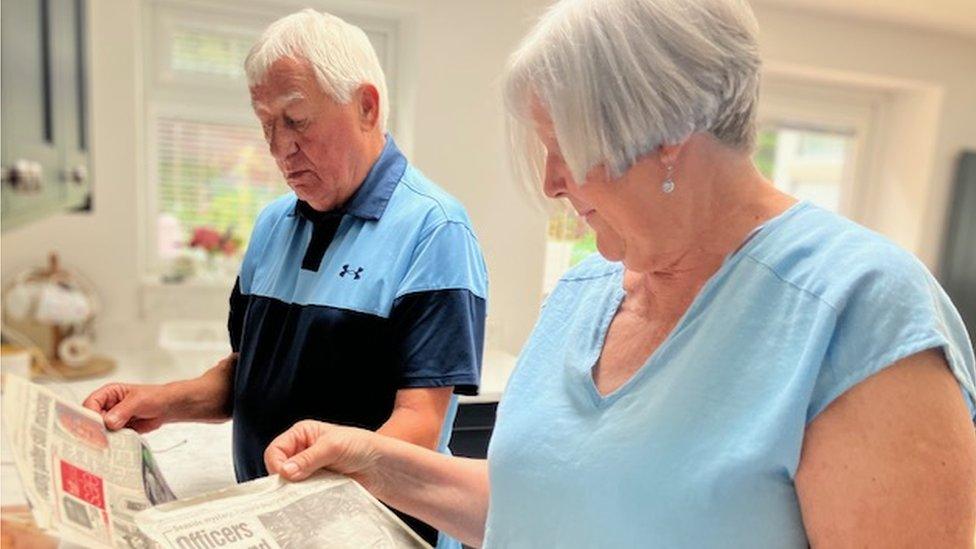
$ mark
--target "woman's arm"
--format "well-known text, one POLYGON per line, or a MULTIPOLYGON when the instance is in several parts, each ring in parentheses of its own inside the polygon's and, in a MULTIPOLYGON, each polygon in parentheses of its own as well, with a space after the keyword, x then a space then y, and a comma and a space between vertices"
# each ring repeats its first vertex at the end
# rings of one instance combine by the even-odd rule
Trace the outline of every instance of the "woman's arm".
POLYGON ((807 428, 796 483, 804 523, 812 547, 972 547, 976 533, 976 431, 957 384, 940 350, 928 350, 898 362, 850 389, 826 408, 807 428))
POLYGON ((351 476, 379 499, 399 510, 416 517, 468 545, 480 546, 483 539, 489 500, 487 461, 450 457, 400 440, 364 430, 311 421, 301 421, 274 440, 265 451, 265 462, 269 473, 277 473, 291 480, 300 480, 323 468, 351 476))

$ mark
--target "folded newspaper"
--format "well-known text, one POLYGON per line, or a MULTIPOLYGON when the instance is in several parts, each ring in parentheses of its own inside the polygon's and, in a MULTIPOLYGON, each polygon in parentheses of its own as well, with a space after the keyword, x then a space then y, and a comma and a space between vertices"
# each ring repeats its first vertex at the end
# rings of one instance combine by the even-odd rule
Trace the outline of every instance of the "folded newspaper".
POLYGON ((3 381, 3 423, 25 494, 39 528, 55 529, 64 540, 88 547, 205 549, 266 548, 424 548, 429 546, 356 482, 344 476, 322 472, 300 483, 289 483, 274 475, 194 498, 178 501, 157 466, 146 441, 133 430, 107 431, 99 414, 63 399, 45 387, 8 374, 3 381))
POLYGON ((155 504, 172 501, 175 497, 159 470, 147 445, 137 433, 127 429, 116 432, 107 431, 99 414, 63 399, 45 387, 12 375, 5 375, 3 387, 3 424, 23 487, 37 525, 45 529, 56 529, 62 539, 88 547, 150 547, 150 541, 137 527, 134 520, 135 514, 155 504))
POLYGON ((136 522, 142 530, 163 547, 181 549, 211 549, 216 547, 266 549, 278 548, 287 549, 398 548, 430 548, 427 544, 357 483, 347 477, 322 471, 301 482, 287 482, 276 475, 259 479, 206 495, 153 507, 137 515, 136 522))

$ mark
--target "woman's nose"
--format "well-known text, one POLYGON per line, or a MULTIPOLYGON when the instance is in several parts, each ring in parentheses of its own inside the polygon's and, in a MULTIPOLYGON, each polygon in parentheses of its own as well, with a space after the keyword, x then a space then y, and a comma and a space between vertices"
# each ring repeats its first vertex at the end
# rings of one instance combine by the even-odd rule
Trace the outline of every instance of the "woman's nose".
POLYGON ((566 188, 565 177, 562 170, 548 160, 546 162, 543 189, 545 195, 550 198, 560 198, 565 194, 566 188))

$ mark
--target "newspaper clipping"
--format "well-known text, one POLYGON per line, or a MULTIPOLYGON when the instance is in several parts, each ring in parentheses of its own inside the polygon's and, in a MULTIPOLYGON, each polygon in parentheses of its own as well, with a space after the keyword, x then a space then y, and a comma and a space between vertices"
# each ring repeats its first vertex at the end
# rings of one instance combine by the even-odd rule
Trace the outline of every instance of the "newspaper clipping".
POLYGON ((3 413, 4 425, 24 491, 39 527, 56 529, 62 539, 89 547, 114 547, 133 548, 152 547, 151 542, 135 525, 134 514, 154 505, 175 499, 142 438, 132 430, 108 432, 98 414, 63 399, 44 387, 8 374, 4 379, 3 413))
POLYGON ((287 482, 276 475, 259 479, 207 495, 157 506, 137 514, 136 520, 140 528, 162 547, 177 549, 275 549, 402 548, 430 548, 427 544, 356 482, 346 477, 323 471, 300 483, 287 482))

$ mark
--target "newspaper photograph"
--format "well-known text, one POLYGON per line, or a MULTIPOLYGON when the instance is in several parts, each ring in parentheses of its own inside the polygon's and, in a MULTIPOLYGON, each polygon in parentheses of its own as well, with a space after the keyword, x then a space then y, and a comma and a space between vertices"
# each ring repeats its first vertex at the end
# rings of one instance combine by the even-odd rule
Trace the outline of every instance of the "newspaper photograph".
POLYGON ((217 547, 232 549, 303 549, 400 548, 409 549, 430 547, 405 524, 356 482, 347 477, 322 471, 301 482, 289 482, 275 475, 259 479, 199 497, 160 505, 136 514, 136 523, 150 538, 164 548, 181 549, 211 549, 217 547))
POLYGON ((131 429, 109 432, 98 414, 62 398, 47 388, 17 376, 5 375, 3 382, 3 416, 4 432, 10 442, 15 464, 36 523, 40 528, 56 530, 63 540, 89 547, 112 547, 133 548, 152 547, 151 542, 135 525, 134 514, 154 505, 174 500, 175 496, 160 472, 144 440, 131 429))

